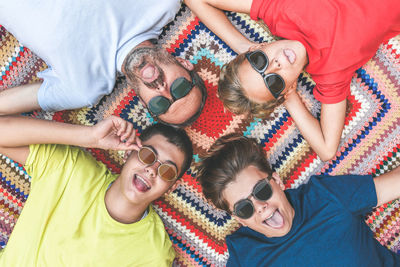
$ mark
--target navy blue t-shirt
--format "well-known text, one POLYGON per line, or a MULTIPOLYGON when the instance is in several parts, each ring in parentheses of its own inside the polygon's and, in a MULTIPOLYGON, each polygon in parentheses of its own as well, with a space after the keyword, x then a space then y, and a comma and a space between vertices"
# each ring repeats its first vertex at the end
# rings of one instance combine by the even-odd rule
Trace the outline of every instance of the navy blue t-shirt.
POLYGON ((288 234, 282 237, 269 238, 246 227, 242 227, 227 238, 227 244, 230 255, 227 266, 325 266, 370 266, 374 267, 381 266, 400 266, 400 256, 384 247, 373 237, 373 233, 364 221, 364 217, 377 203, 375 187, 371 176, 349 176, 313 176, 309 182, 296 189, 291 189, 284 191, 295 211, 294 221, 291 229, 288 234))

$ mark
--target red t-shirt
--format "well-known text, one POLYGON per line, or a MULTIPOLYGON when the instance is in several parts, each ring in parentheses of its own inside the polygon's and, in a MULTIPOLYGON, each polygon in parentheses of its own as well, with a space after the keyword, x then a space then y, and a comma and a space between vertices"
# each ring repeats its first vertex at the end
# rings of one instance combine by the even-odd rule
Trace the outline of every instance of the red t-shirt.
POLYGON ((380 44, 400 33, 400 0, 272 0, 253 0, 250 15, 253 20, 262 19, 274 35, 287 39, 300 41, 306 48, 309 59, 309 64, 306 69, 311 75, 316 84, 314 91, 315 98, 323 103, 337 103, 345 99, 350 91, 350 82, 355 71, 373 57, 380 44))

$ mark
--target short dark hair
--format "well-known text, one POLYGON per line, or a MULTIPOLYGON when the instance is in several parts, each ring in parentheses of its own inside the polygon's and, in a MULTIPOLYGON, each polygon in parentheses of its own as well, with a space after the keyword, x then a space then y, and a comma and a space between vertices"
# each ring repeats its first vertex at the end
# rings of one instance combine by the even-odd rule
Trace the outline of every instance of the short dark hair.
POLYGON ((223 192, 228 184, 235 181, 238 173, 250 165, 257 167, 259 170, 271 175, 272 173, 264 152, 254 139, 245 137, 237 134, 231 134, 218 138, 208 151, 208 153, 199 164, 197 177, 201 184, 204 196, 208 199, 212 201, 215 206, 230 213, 229 205, 223 196, 223 192))
POLYGON ((184 160, 182 166, 181 171, 178 175, 178 178, 182 177, 185 172, 189 169, 192 161, 193 156, 193 152, 192 143, 190 139, 185 130, 168 125, 162 124, 163 123, 158 123, 148 127, 141 133, 140 138, 141 141, 145 141, 149 140, 152 136, 156 135, 160 135, 165 137, 168 142, 178 147, 184 154, 184 160))
MULTIPOLYGON (((197 86, 199 89, 202 95, 202 99, 200 105, 200 106, 197 112, 185 121, 183 123, 177 124, 166 123, 166 122, 157 117, 155 119, 160 122, 174 126, 179 127, 183 127, 191 125, 200 115, 204 107, 206 101, 207 95, 207 90, 203 80, 202 79, 198 74, 196 71, 192 70, 188 71, 194 82, 195 86, 197 86)), ((178 63, 184 68, 184 66, 182 66, 178 61, 178 63)))

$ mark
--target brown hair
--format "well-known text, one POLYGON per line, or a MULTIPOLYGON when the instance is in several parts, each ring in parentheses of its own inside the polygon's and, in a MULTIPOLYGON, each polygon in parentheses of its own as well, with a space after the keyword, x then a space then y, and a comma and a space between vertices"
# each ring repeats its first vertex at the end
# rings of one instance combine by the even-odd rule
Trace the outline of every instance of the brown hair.
POLYGON ((180 150, 184 153, 184 160, 182 166, 181 171, 178 175, 178 179, 183 176, 183 175, 190 167, 192 160, 193 156, 193 152, 192 143, 190 139, 185 130, 168 125, 162 124, 163 123, 158 123, 150 126, 145 129, 141 134, 139 138, 143 142, 148 140, 155 135, 160 135, 166 138, 168 142, 176 146, 180 150))
POLYGON ((225 108, 235 114, 245 114, 264 119, 268 117, 277 106, 281 105, 284 101, 283 95, 279 96, 279 98, 263 103, 257 103, 249 99, 245 94, 238 75, 238 69, 245 59, 245 53, 243 53, 238 55, 235 59, 224 65, 221 70, 218 87, 218 93, 219 97, 223 103, 225 108))
POLYGON ((230 134, 217 139, 208 151, 208 154, 204 157, 202 161, 198 166, 198 172, 197 176, 202 187, 204 196, 208 199, 212 201, 217 208, 230 212, 228 203, 223 196, 223 192, 228 184, 235 181, 237 174, 245 168, 251 165, 268 174, 273 174, 266 159, 264 152, 254 139, 249 138, 236 134, 230 134))

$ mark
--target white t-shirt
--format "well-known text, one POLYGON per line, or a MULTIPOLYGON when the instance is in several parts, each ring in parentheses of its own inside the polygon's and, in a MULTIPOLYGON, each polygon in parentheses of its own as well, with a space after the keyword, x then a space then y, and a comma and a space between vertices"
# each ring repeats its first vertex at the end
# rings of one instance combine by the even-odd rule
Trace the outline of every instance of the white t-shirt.
POLYGON ((137 45, 146 40, 157 38, 165 25, 173 19, 180 7, 180 0, 68 0, 53 0, 49 1, 37 0, 1 0, 0 5, 0 23, 22 43, 45 61, 49 68, 37 75, 45 80, 39 90, 38 99, 40 107, 47 111, 55 111, 95 105, 105 95, 111 92, 115 83, 116 72, 121 70, 121 66, 127 54, 137 45))

